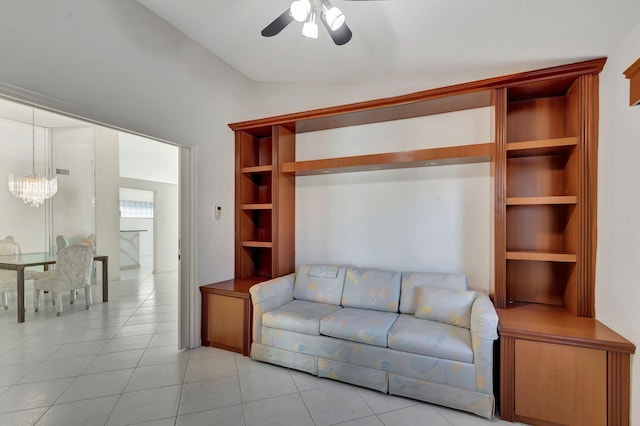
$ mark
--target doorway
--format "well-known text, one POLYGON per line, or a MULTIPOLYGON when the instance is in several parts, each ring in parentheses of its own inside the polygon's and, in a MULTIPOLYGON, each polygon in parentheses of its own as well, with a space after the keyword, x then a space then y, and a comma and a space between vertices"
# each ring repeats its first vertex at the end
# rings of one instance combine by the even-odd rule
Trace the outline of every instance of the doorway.
MULTIPOLYGON (((182 180, 182 176, 193 176, 193 161, 181 161, 184 156, 190 157, 190 149, 163 141, 134 134, 78 117, 71 117, 58 111, 3 98, 0 92, 0 135, 9 132, 16 137, 4 138, 0 144, 10 141, 13 145, 2 150, 0 163, 7 170, 26 175, 29 164, 23 157, 30 158, 32 126, 37 138, 37 152, 40 157, 36 159, 38 170, 63 177, 58 179, 60 197, 51 199, 39 208, 28 207, 3 191, 6 219, 3 223, 4 233, 25 242, 22 246, 24 252, 47 251, 55 252, 55 238, 57 234, 93 234, 97 252, 109 256, 110 281, 119 279, 120 232, 119 193, 121 187, 147 191, 153 194, 154 216, 153 229, 174 229, 173 234, 161 238, 155 231, 152 245, 157 247, 160 241, 164 250, 154 249, 152 255, 154 272, 162 272, 172 268, 176 273, 176 289, 182 297, 177 315, 179 319, 178 346, 182 348, 190 346, 190 336, 195 335, 191 320, 194 302, 192 250, 183 251, 179 262, 179 239, 192 240, 193 229, 192 212, 194 200, 191 195, 193 179, 182 180), (122 177, 119 169, 123 167, 119 157, 121 139, 139 149, 145 143, 173 152, 173 182, 139 182, 145 180, 132 173, 122 177), (90 209, 81 216, 89 228, 76 232, 72 227, 80 221, 62 211, 80 196, 89 203, 81 203, 90 209), (80 147, 90 155, 90 159, 79 160, 74 147, 80 147), (155 213, 162 205, 171 207, 173 213, 160 215, 155 213), (35 107, 35 122, 22 118, 35 107), (58 167, 56 162, 74 160, 73 168, 65 165, 58 167), (82 185, 68 186, 70 181, 77 177, 82 179, 82 185), (169 186, 173 188, 174 196, 166 197, 169 186), (17 211, 11 213, 8 209, 9 205, 17 211), (54 154, 42 157, 42 152, 54 154), (41 133, 51 137, 39 137, 41 133), (74 138, 65 137, 72 134, 74 138)), ((153 164, 145 154, 134 155, 134 166, 139 172, 153 164)))
MULTIPOLYGON (((120 252, 119 261, 121 270, 125 269, 138 268, 153 270, 154 258, 154 204, 154 191, 121 187, 119 192, 120 208, 120 252)), ((178 235, 173 235, 176 240, 178 235)))

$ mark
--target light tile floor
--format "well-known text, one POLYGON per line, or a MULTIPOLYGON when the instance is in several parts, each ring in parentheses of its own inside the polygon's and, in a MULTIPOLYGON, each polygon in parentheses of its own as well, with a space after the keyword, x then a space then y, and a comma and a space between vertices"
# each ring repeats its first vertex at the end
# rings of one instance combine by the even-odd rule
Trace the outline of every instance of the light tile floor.
POLYGON ((122 280, 110 283, 110 302, 102 304, 100 288, 93 288, 95 304, 88 310, 84 310, 83 291, 78 295, 79 303, 71 306, 65 298, 64 313, 58 318, 46 295, 37 314, 33 312, 31 286, 27 285, 27 315, 25 324, 16 324, 15 293, 10 296, 11 310, 0 312, 0 425, 51 425, 72 426, 144 424, 150 426, 191 425, 253 426, 274 425, 310 426, 341 425, 363 426, 398 425, 465 426, 497 424, 512 425, 496 418, 490 421, 458 411, 377 392, 254 361, 235 353, 204 347, 177 352, 177 282, 175 274, 152 274, 144 268, 122 271, 122 280))

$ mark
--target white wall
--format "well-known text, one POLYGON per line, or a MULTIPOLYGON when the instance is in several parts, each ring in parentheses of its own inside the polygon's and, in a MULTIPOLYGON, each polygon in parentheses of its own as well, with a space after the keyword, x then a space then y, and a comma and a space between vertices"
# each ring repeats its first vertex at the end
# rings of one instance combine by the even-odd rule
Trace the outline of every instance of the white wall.
POLYGON ((119 187, 120 183, 118 163, 118 132, 101 126, 95 126, 95 152, 96 220, 96 250, 98 254, 109 256, 109 280, 116 280, 120 279, 120 269, 119 256, 120 252, 119 223, 119 187))
POLYGON ((81 237, 85 238, 90 234, 95 234, 95 222, 94 199, 95 194, 94 171, 94 130, 92 126, 82 128, 58 128, 50 130, 52 149, 52 173, 55 173, 56 169, 63 169, 70 171, 68 175, 58 175, 58 191, 51 201, 53 221, 53 231, 54 243, 56 235, 63 235, 68 238, 81 237))
MULTIPOLYGON (((638 216, 640 209, 640 190, 638 168, 640 157, 640 106, 629 107, 629 81, 621 73, 640 57, 640 21, 610 54, 600 78, 600 117, 598 195, 598 238, 596 284, 596 315, 598 319, 634 343, 640 351, 640 316, 638 312, 640 305, 640 223, 638 216)), ((637 353, 632 361, 632 415, 631 424, 640 424, 640 364, 637 353)))
MULTIPOLYGON (((399 270, 461 272, 468 274, 470 286, 490 290, 490 264, 491 180, 489 163, 443 166, 298 177, 296 181, 296 263, 339 263, 399 270)), ((308 133, 297 134, 297 160, 398 151, 488 142, 492 140, 491 108, 482 109, 308 133)))

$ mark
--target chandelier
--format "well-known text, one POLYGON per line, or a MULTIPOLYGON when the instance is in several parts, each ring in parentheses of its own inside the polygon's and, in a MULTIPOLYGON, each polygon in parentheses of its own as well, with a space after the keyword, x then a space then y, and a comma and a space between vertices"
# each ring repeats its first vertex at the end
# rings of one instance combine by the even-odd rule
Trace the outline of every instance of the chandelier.
POLYGON ((51 198, 57 191, 57 175, 49 179, 35 172, 35 109, 32 109, 32 173, 24 176, 17 176, 9 172, 8 186, 11 193, 15 196, 22 199, 26 205, 37 207, 44 203, 45 200, 51 198))

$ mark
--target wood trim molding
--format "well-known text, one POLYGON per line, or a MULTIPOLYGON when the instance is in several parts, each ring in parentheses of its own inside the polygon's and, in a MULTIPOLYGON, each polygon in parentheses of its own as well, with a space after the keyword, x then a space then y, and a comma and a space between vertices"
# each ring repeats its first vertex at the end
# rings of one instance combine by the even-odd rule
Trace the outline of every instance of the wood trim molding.
POLYGON ((608 352, 607 356, 608 396, 608 405, 607 409, 608 419, 607 424, 613 426, 628 426, 630 423, 630 356, 628 353, 608 352))
POLYGON ((630 106, 640 105, 640 58, 624 71, 625 77, 630 80, 630 106))
POLYGON ((495 268, 494 273, 494 281, 495 303, 497 308, 505 309, 507 307, 506 280, 506 169, 507 143, 507 88, 495 89, 494 99, 495 111, 495 150, 493 166, 494 180, 494 261, 495 268))
POLYGON ((605 65, 606 57, 592 60, 532 71, 513 74, 422 91, 404 95, 319 109, 228 124, 233 131, 244 130, 266 134, 271 125, 282 125, 298 133, 414 117, 486 106, 491 106, 493 89, 580 75, 587 73, 599 73, 605 65))
POLYGON ((500 400, 500 413, 501 419, 510 422, 515 421, 515 338, 500 335, 500 400))
POLYGON ((597 196, 598 144, 598 74, 582 75, 578 80, 580 97, 578 114, 579 128, 581 128, 579 158, 579 177, 578 199, 582 201, 578 205, 580 219, 578 237, 578 298, 577 315, 590 318, 595 318, 595 274, 597 230, 597 196))

